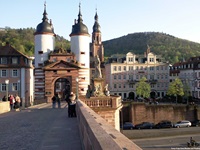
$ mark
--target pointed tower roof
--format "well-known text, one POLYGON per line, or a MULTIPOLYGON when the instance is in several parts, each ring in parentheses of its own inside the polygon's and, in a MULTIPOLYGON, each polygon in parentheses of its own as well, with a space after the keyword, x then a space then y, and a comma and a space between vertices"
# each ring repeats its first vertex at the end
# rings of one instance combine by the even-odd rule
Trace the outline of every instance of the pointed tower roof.
POLYGON ((96 12, 94 19, 95 19, 95 22, 93 26, 93 32, 102 32, 100 30, 101 28, 98 22, 98 18, 97 9, 96 12))
POLYGON ((71 36, 76 35, 85 34, 89 35, 87 26, 84 24, 83 25, 83 21, 81 11, 81 7, 79 3, 79 9, 78 20, 74 22, 76 23, 72 26, 72 31, 70 35, 71 36))
POLYGON ((49 24, 47 16, 48 15, 46 11, 46 3, 45 1, 44 7, 44 11, 42 21, 39 25, 38 23, 35 34, 37 34, 50 33, 55 34, 54 31, 54 30, 51 20, 49 24))

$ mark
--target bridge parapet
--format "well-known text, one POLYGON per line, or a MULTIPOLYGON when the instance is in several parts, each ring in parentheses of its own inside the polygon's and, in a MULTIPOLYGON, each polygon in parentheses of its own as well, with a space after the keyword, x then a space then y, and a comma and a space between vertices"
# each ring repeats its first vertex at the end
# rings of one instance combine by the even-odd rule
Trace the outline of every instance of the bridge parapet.
POLYGON ((98 107, 105 108, 116 108, 121 107, 122 103, 121 98, 120 96, 105 96, 101 97, 90 97, 89 99, 84 97, 79 97, 81 98, 81 102, 82 101, 88 106, 92 108, 100 108, 98 107))
POLYGON ((77 117, 79 126, 80 134, 82 141, 82 142, 84 149, 91 150, 95 149, 96 150, 112 149, 119 150, 123 149, 130 150, 141 150, 141 148, 139 147, 130 140, 120 132, 118 131, 110 125, 101 117, 96 113, 82 101, 78 101, 76 109, 77 109, 77 117))
POLYGON ((0 114, 3 113, 9 112, 10 110, 10 102, 9 101, 5 101, 4 103, 4 101, 0 101, 0 114))

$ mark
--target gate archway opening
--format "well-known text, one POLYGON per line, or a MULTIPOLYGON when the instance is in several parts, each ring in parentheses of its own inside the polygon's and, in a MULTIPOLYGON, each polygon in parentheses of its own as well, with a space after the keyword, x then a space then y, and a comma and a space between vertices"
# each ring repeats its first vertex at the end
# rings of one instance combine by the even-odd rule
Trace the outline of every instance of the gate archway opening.
POLYGON ((128 96, 128 99, 133 100, 134 100, 135 96, 135 93, 134 92, 130 92, 128 96))
POLYGON ((69 98, 69 96, 71 92, 72 87, 71 84, 71 80, 66 78, 60 78, 56 80, 54 86, 54 96, 57 92, 59 97, 60 97, 61 101, 64 101, 69 98))
POLYGON ((155 99, 156 97, 156 92, 154 91, 153 90, 150 94, 150 98, 155 99))

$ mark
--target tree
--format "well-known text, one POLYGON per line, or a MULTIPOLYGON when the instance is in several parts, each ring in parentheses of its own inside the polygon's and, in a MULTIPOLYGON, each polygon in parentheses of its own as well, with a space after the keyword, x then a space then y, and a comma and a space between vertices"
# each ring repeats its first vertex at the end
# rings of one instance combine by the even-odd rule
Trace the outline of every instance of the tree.
POLYGON ((191 91, 188 81, 188 79, 185 80, 187 81, 183 84, 184 92, 184 96, 187 100, 187 105, 188 103, 188 99, 190 95, 191 97, 190 91, 191 91))
POLYGON ((172 82, 171 82, 168 89, 167 94, 173 96, 173 95, 176 96, 176 102, 177 104, 177 99, 178 95, 181 96, 185 95, 184 94, 183 86, 182 81, 178 78, 177 78, 172 82))
POLYGON ((136 94, 140 96, 145 98, 149 98, 150 96, 151 89, 150 84, 146 82, 148 80, 144 77, 142 77, 138 83, 136 85, 136 94))

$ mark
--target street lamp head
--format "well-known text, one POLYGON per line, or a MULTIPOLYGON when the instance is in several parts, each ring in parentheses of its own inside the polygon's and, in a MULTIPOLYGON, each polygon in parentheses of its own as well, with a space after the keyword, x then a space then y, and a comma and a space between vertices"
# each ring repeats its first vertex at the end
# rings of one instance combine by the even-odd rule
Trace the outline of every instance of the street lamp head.
POLYGON ((79 80, 78 76, 77 78, 76 76, 76 82, 80 81, 79 80))
POLYGON ((18 80, 18 83, 20 83, 20 80, 18 80))
POLYGON ((5 81, 6 84, 9 84, 9 80, 7 78, 5 81))

